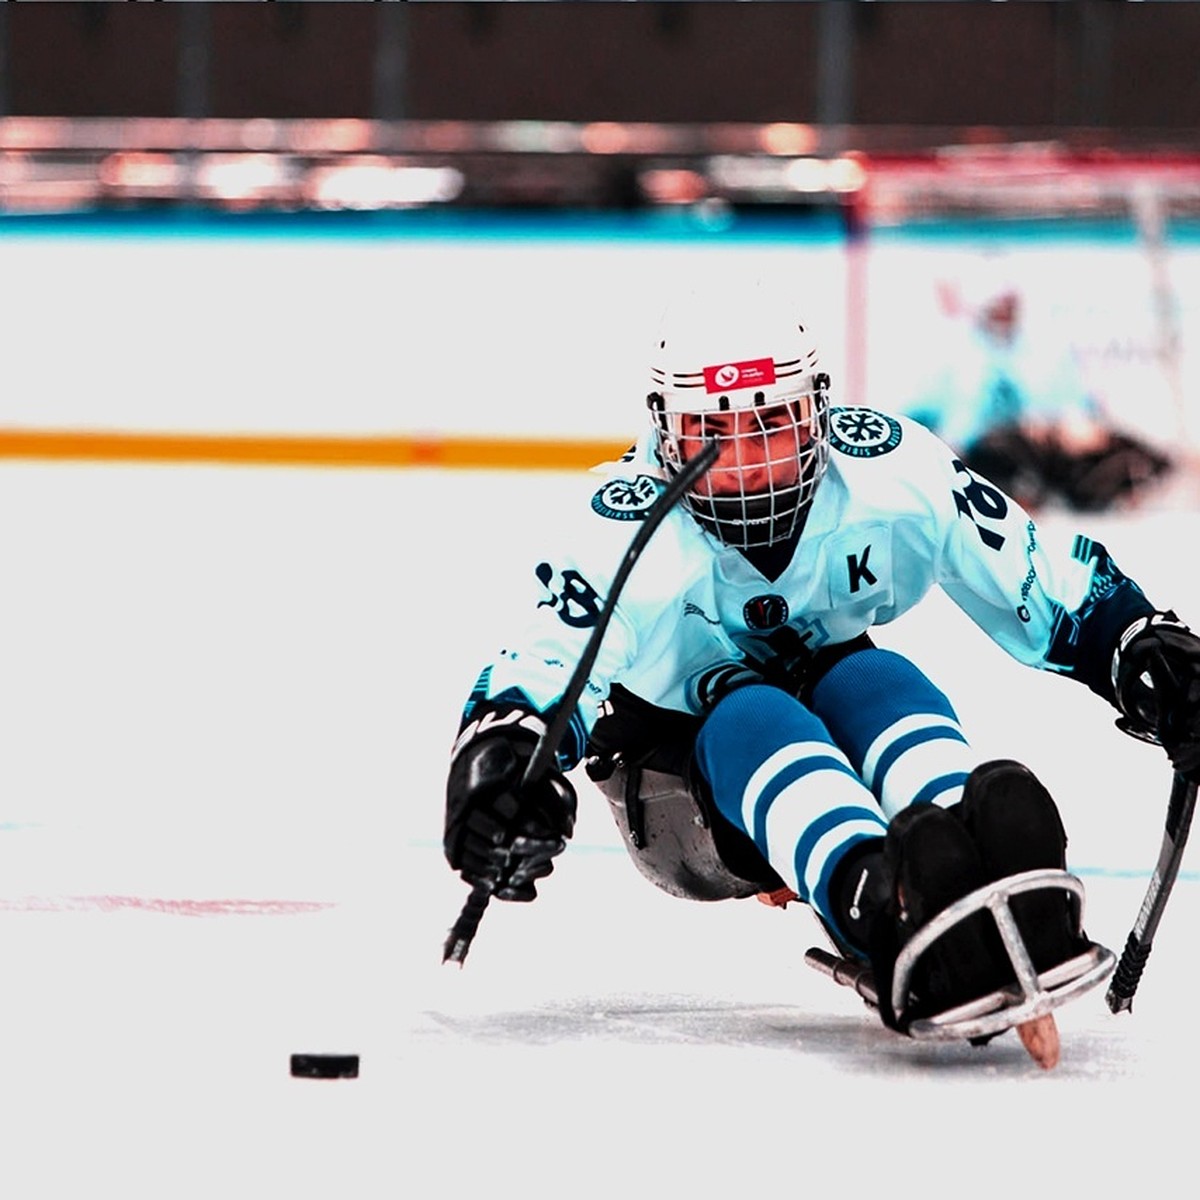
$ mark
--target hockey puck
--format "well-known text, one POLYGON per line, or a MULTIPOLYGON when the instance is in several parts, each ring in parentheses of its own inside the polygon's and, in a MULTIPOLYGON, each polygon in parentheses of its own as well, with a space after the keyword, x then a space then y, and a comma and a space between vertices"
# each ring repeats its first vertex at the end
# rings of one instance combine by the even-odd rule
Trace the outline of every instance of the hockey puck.
POLYGON ((307 1054, 292 1054, 290 1058, 290 1073, 293 1077, 323 1079, 357 1078, 359 1074, 359 1055, 307 1054))

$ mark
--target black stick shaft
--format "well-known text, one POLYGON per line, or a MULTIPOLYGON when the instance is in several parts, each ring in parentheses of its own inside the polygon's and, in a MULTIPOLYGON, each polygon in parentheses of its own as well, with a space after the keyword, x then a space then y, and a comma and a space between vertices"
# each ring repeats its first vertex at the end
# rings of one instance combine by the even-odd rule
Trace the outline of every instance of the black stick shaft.
MULTIPOLYGON (((645 520, 632 540, 614 577, 598 619, 564 691, 556 705, 553 718, 540 738, 526 767, 521 786, 526 787, 540 780, 550 768, 565 735, 597 655, 620 594, 631 570, 655 531, 667 514, 714 462, 720 449, 715 441, 706 444, 669 483, 648 512, 645 520)), ((482 880, 474 886, 444 945, 443 962, 463 963, 494 890, 493 884, 482 880)))
POLYGON ((1197 786, 1175 773, 1159 856, 1138 916, 1129 935, 1106 995, 1107 1005, 1113 1013, 1130 1010, 1152 947, 1156 932, 1178 874, 1196 805, 1197 786))
POLYGON ((523 784, 528 785, 540 779, 550 767, 565 734, 600 648, 603 638, 629 574, 651 537, 666 515, 711 465, 718 453, 717 442, 709 442, 672 480, 647 514, 646 519, 628 547, 611 585, 604 605, 579 661, 557 706, 552 721, 540 739, 526 768, 523 784))

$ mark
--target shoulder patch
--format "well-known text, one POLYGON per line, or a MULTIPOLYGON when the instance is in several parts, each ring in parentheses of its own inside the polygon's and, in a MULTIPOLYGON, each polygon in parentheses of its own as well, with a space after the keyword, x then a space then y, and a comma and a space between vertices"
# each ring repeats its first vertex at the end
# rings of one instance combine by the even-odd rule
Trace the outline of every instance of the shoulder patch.
POLYGON ((830 410, 831 443, 834 449, 850 457, 861 458, 875 457, 891 452, 899 445, 902 437, 902 430, 898 421, 888 415, 866 407, 835 407, 830 410))
POLYGON ((640 474, 631 479, 619 478, 610 480, 594 494, 591 503, 592 509, 601 516, 617 520, 643 520, 665 485, 661 481, 650 475, 640 474))

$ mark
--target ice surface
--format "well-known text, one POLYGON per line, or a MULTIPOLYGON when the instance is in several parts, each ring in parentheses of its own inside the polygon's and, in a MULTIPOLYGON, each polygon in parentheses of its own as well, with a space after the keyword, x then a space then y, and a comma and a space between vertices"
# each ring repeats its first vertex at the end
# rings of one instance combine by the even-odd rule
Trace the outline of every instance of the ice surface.
MULTIPOLYGON (((653 889, 627 861, 601 798, 582 780, 579 832, 534 906, 492 905, 463 969, 440 964, 442 942, 467 892, 442 863, 439 843, 443 770, 462 698, 501 635, 507 591, 553 509, 557 475, 4 464, 0 469, 0 729, 0 1189, 5 1197, 446 1197, 803 1195, 819 1191, 900 1197, 1149 1193, 1190 1174, 1191 1087, 1200 1063, 1193 984, 1200 901, 1196 867, 1186 860, 1131 1015, 1109 1015, 1099 990, 1061 1011, 1063 1065, 1040 1073, 1009 1034, 986 1047, 918 1045, 887 1033, 856 997, 803 965, 803 950, 821 939, 806 910, 772 911, 752 901, 691 905, 653 889), (360 1053, 357 1081, 290 1079, 290 1053, 360 1053)), ((981 751, 1025 758, 1056 792, 1071 834, 1070 862, 1089 886, 1088 931, 1118 951, 1136 914, 1159 843, 1170 778, 1160 753, 1117 734, 1107 709, 1078 686, 1013 665, 937 595, 885 635, 914 654, 952 696, 981 751)), ((1198 516, 1179 511, 1085 523, 1156 600, 1200 620, 1194 561, 1198 516)))

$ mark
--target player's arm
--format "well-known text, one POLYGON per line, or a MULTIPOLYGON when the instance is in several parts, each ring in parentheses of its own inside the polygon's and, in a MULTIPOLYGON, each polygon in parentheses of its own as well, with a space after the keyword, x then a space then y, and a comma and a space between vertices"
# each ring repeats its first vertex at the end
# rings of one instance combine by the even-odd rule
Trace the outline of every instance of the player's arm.
POLYGON ((596 626, 609 576, 594 572, 595 586, 577 562, 558 566, 539 561, 532 572, 538 585, 532 594, 526 627, 480 675, 465 707, 447 778, 444 844, 446 860, 472 886, 487 882, 493 895, 506 900, 529 901, 536 897, 536 882, 550 873, 574 828, 577 798, 566 774, 583 758, 588 735, 614 675, 635 650, 630 624, 619 615, 610 624, 586 686, 558 746, 550 770, 532 781, 526 778, 528 766, 596 626))
POLYGON ((1020 661, 1070 677, 1104 698, 1122 715, 1119 724, 1129 733, 1162 743, 1177 770, 1189 778, 1200 777, 1200 639, 1171 612, 1159 611, 1134 580, 1122 572, 1104 545, 1081 535, 1074 536, 1066 553, 1047 545, 1035 521, 1013 500, 950 456, 949 472, 941 475, 952 496, 943 518, 944 588, 984 631, 1020 661))
POLYGON ((1200 779, 1200 638, 1171 611, 1158 611, 1137 583, 1120 570, 1104 546, 1078 535, 1073 541, 1067 569, 1056 574, 1062 579, 1083 568, 1087 573, 1081 601, 1073 603, 1059 592, 1050 600, 1051 624, 1042 666, 1074 678, 1108 701, 1121 714, 1117 723, 1126 733, 1162 744, 1176 770, 1189 779, 1200 779))

